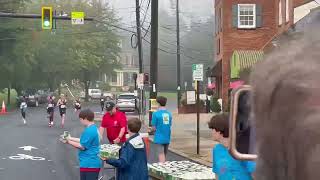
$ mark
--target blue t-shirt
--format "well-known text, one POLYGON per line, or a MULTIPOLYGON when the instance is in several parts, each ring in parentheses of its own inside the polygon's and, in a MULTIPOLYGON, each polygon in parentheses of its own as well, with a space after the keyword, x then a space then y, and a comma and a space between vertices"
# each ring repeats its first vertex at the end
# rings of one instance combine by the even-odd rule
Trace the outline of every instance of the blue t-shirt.
POLYGON ((155 135, 154 138, 154 143, 159 144, 169 144, 171 139, 171 131, 172 119, 172 115, 169 111, 165 110, 159 110, 155 112, 154 112, 152 116, 152 127, 153 125, 156 129, 155 135))
POLYGON ((99 157, 100 144, 98 130, 97 126, 94 124, 85 128, 80 138, 80 142, 81 146, 85 148, 85 150, 79 150, 78 157, 79 155, 80 168, 101 168, 102 164, 102 162, 99 157))
POLYGON ((215 173, 219 180, 252 180, 251 174, 255 169, 255 162, 249 161, 240 161, 233 158, 228 151, 227 147, 226 149, 222 144, 217 144, 213 149, 213 164, 212 168, 214 173, 215 173))

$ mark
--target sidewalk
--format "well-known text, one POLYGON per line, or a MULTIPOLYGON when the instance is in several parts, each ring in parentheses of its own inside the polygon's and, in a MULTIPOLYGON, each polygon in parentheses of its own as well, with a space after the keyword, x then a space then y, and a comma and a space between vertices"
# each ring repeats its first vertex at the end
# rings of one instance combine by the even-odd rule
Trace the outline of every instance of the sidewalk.
MULTIPOLYGON (((200 155, 198 155, 196 150, 197 146, 196 126, 197 128, 196 114, 178 114, 177 112, 173 112, 172 140, 169 149, 173 152, 180 155, 188 158, 192 160, 210 167, 212 166, 212 149, 216 142, 212 140, 211 130, 208 128, 207 123, 214 114, 200 114, 200 155)), ((151 139, 152 141, 152 136, 151 139)))

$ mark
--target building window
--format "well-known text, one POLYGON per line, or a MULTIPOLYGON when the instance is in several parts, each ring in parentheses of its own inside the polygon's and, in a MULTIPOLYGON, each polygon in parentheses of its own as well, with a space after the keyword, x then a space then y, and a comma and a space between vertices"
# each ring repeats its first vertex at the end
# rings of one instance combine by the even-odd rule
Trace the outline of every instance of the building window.
POLYGON ((115 72, 116 73, 112 73, 111 80, 111 82, 116 83, 117 81, 117 73, 115 72))
POLYGON ((238 28, 256 28, 256 5, 254 4, 238 4, 238 28))
POLYGON ((283 20, 282 7, 282 0, 279 0, 279 25, 282 25, 283 24, 283 20))
POLYGON ((289 0, 286 0, 286 22, 289 22, 290 18, 289 17, 289 0))

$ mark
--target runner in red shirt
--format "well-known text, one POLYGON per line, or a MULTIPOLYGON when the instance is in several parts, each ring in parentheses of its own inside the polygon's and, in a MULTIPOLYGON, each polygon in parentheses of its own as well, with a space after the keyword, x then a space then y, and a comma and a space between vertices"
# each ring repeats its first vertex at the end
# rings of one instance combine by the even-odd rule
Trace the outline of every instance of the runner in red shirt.
POLYGON ((106 113, 103 117, 101 125, 99 129, 100 136, 103 137, 104 132, 105 128, 107 132, 107 137, 110 143, 111 144, 115 143, 116 144, 121 144, 127 141, 126 140, 125 134, 127 133, 127 120, 126 115, 118 110, 113 102, 107 102, 106 105, 106 113))

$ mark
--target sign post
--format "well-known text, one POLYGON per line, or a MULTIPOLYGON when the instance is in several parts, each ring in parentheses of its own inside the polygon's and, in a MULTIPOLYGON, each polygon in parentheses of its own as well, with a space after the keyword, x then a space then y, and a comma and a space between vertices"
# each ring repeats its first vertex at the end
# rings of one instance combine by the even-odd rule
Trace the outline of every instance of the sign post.
POLYGON ((200 152, 200 89, 200 82, 203 81, 203 64, 193 64, 192 67, 193 80, 195 81, 196 85, 196 95, 197 113, 197 153, 199 156, 200 152))

